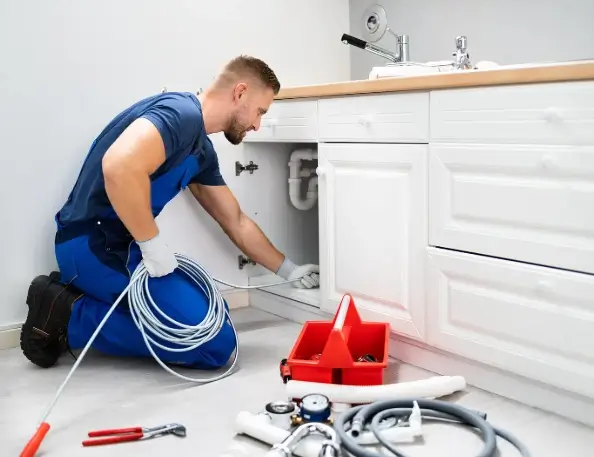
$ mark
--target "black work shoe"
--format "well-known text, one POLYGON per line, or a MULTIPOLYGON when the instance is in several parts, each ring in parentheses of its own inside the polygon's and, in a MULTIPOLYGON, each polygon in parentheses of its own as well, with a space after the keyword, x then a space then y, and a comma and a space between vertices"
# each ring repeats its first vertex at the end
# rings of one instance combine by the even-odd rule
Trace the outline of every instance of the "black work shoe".
POLYGON ((71 285, 66 286, 58 282, 59 273, 53 272, 48 276, 42 275, 35 278, 29 287, 26 302, 29 308, 27 318, 22 328, 20 342, 23 353, 32 363, 44 368, 48 368, 54 365, 62 353, 68 349, 67 336, 67 328, 71 313, 72 305, 83 294, 71 285))

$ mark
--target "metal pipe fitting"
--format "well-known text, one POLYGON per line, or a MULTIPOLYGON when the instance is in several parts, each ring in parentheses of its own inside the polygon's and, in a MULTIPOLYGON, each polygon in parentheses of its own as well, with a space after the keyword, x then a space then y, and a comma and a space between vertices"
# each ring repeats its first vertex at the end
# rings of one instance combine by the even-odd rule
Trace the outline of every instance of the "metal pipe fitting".
POLYGON ((294 450, 301 441, 312 434, 323 435, 326 439, 322 444, 319 457, 336 457, 340 456, 340 446, 338 442, 338 434, 333 428, 328 425, 320 423, 307 423, 300 426, 284 440, 280 443, 274 445, 271 450, 282 453, 285 457, 291 457, 294 450))

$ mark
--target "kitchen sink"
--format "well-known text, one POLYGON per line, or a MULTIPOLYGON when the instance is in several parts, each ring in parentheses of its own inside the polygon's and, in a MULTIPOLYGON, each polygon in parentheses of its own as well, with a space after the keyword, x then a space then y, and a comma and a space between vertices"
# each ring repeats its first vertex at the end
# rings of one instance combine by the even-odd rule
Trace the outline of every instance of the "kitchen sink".
POLYGON ((374 67, 369 75, 369 79, 374 79, 398 77, 407 77, 427 75, 440 73, 463 72, 486 71, 492 71, 512 69, 533 68, 566 65, 573 65, 581 63, 594 63, 594 59, 582 59, 584 60, 561 61, 536 62, 528 63, 500 65, 496 63, 488 61, 479 61, 473 68, 464 70, 456 69, 451 61, 416 63, 389 64, 385 66, 378 67, 374 67))
POLYGON ((377 67, 373 67, 369 75, 369 79, 375 79, 397 77, 405 77, 425 75, 447 72, 458 71, 454 69, 452 62, 429 62, 424 64, 410 63, 396 64, 377 67))

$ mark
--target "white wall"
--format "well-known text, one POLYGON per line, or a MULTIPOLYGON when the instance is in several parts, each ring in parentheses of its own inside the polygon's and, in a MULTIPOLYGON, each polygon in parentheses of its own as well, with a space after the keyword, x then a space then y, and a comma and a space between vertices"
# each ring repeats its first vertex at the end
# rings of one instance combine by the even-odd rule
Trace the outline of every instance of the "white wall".
MULTIPOLYGON (((56 266, 53 251, 54 215, 67 197, 91 142, 109 120, 129 104, 161 89, 194 91, 207 85, 225 62, 243 52, 265 59, 277 73, 283 86, 329 82, 348 79, 350 71, 349 50, 336 39, 349 25, 348 0, 253 0, 249 2, 237 0, 170 0, 166 2, 140 0, 88 2, 73 0, 38 1, 29 2, 0 2, 0 153, 0 194, 2 214, 0 249, 2 260, 0 279, 0 329, 22 322, 26 313, 25 298, 28 284, 35 275, 47 273, 56 266)), ((245 273, 236 269, 237 251, 219 229, 187 195, 182 195, 165 212, 159 222, 175 247, 196 258, 214 275, 230 281, 245 282, 245 273)), ((224 174, 240 201, 248 190, 248 180, 235 178, 234 160, 243 160, 243 147, 230 147, 220 135, 214 137, 224 174)))
MULTIPOLYGON (((561 61, 594 58, 594 0, 425 0, 350 0, 351 14, 350 34, 361 37, 362 12, 371 4, 380 4, 385 8, 390 28, 401 34, 408 34, 410 38, 410 59, 421 62, 450 59, 455 47, 455 36, 467 35, 470 56, 473 62, 488 60, 503 64, 545 61, 561 61)), ((385 65, 386 60, 359 49, 351 48, 352 79, 367 79, 372 66, 385 65)), ((388 32, 378 44, 395 51, 395 41, 388 32)))

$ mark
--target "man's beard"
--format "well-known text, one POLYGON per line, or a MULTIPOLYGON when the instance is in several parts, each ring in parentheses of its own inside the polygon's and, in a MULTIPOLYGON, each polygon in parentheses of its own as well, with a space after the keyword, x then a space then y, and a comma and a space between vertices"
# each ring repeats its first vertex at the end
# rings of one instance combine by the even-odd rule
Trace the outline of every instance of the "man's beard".
POLYGON ((225 138, 232 144, 234 145, 238 145, 243 141, 244 133, 248 131, 240 125, 236 117, 231 118, 230 126, 224 131, 225 138))

